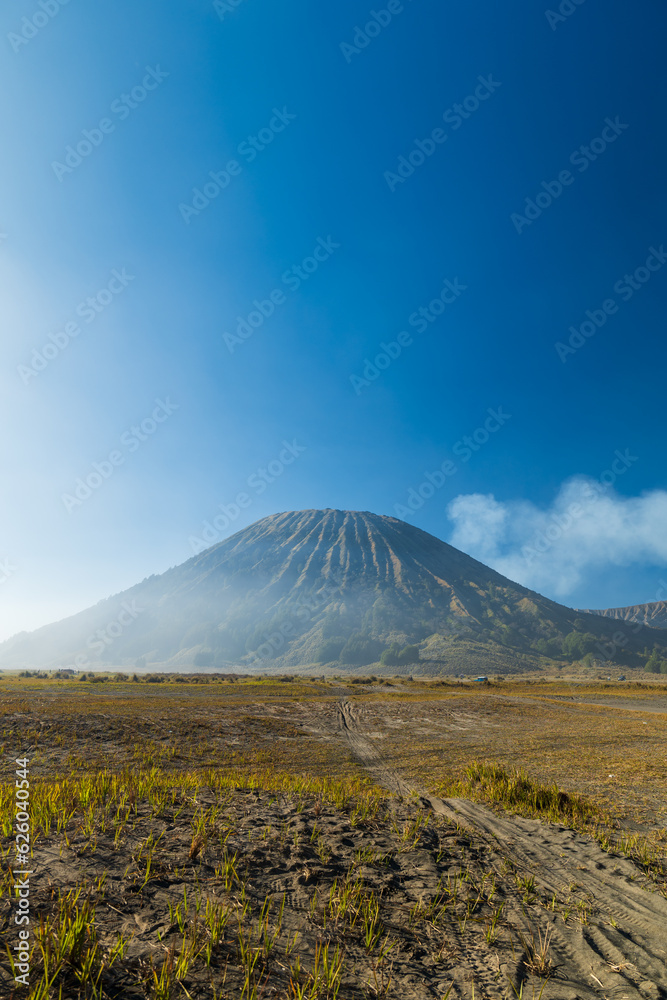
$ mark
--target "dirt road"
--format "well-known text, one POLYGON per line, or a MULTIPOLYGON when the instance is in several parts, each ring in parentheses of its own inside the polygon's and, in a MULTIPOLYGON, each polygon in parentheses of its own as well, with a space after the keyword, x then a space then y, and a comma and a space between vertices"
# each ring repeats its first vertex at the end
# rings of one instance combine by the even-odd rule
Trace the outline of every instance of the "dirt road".
MULTIPOLYGON (((587 901, 585 920, 567 923, 545 909, 543 927, 550 935, 555 974, 546 987, 544 997, 628 999, 667 997, 667 899, 646 887, 646 880, 630 861, 604 852, 596 842, 563 827, 518 817, 501 816, 477 804, 459 799, 442 800, 408 784, 385 763, 380 752, 366 734, 363 706, 344 701, 339 704, 339 733, 353 754, 379 784, 404 797, 419 798, 425 808, 467 827, 474 838, 478 838, 496 855, 499 863, 508 858, 549 895, 561 895, 573 884, 587 901)), ((520 912, 505 915, 521 926, 525 919, 520 912)))

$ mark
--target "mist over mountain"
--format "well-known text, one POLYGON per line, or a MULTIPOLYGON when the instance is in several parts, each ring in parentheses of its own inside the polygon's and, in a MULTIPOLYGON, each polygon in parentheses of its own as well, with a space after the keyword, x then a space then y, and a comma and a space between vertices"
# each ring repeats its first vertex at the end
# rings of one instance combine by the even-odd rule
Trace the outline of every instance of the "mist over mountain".
POLYGON ((524 669, 541 663, 544 657, 600 659, 641 666, 645 648, 667 648, 667 633, 643 625, 569 609, 519 585, 430 534, 390 516, 328 509, 281 513, 266 517, 186 562, 60 622, 12 637, 0 646, 1 668, 121 666, 153 666, 157 669, 191 669, 195 667, 274 669, 335 662, 343 668, 378 662, 382 656, 387 666, 419 661, 422 669, 434 673, 459 669, 524 669))

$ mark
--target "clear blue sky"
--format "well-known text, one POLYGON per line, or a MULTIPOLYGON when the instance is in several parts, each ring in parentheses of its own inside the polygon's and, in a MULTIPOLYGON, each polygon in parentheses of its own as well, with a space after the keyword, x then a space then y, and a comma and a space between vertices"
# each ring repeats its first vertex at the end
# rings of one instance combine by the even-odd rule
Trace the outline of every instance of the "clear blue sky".
POLYGON ((7 0, 0 14, 0 110, 4 148, 0 166, 0 308, 2 312, 2 500, 0 533, 2 637, 72 613, 192 555, 205 524, 245 493, 238 516, 208 533, 215 541, 275 511, 317 507, 360 509, 403 516, 566 604, 597 607, 654 600, 667 571, 667 470, 664 459, 667 270, 659 248, 666 246, 664 4, 587 0, 556 20, 542 2, 404 0, 338 3, 192 0, 160 7, 106 2, 7 0), (447 461, 445 480, 415 511, 406 502, 447 461), (618 474, 600 495, 590 487, 615 461, 618 474), (90 496, 77 503, 76 484, 96 471, 100 467, 90 496), (589 312, 604 324, 568 341, 589 312), (565 510, 579 498, 583 505, 568 527, 565 510), (252 312, 250 337, 237 332, 252 312))

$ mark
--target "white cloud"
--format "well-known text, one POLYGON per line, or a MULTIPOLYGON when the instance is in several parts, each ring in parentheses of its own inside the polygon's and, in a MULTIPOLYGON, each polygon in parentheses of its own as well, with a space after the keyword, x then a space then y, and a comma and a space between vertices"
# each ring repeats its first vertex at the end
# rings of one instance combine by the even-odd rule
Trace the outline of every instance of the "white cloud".
POLYGON ((588 573, 616 566, 646 565, 667 567, 667 491, 655 490, 630 499, 619 495, 610 487, 583 476, 577 476, 563 483, 552 503, 545 509, 527 501, 498 502, 492 494, 459 495, 448 505, 447 513, 454 526, 450 542, 514 581, 555 598, 565 598, 584 582, 588 573))

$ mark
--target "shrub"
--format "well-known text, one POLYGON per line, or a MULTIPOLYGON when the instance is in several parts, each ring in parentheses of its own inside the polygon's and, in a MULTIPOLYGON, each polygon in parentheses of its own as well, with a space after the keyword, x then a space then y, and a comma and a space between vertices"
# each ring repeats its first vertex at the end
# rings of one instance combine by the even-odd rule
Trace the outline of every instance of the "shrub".
POLYGON ((535 649, 542 655, 550 657, 554 657, 560 655, 561 651, 561 644, 558 640, 541 638, 535 644, 535 649))
POLYGON ((339 658, 342 663, 353 665, 365 665, 376 661, 380 655, 381 645, 378 641, 369 638, 360 633, 354 633, 347 641, 341 651, 339 658))
POLYGON ((484 797, 523 814, 540 813, 552 822, 582 823, 597 819, 597 807, 579 794, 569 794, 559 789, 555 784, 549 786, 533 780, 522 771, 508 772, 500 765, 476 761, 466 768, 467 785, 475 791, 483 793, 484 797))
POLYGON ((316 662, 321 663, 326 663, 338 659, 340 654, 346 644, 346 640, 342 637, 332 637, 324 641, 317 651, 315 657, 316 662))
POLYGON ((415 645, 407 645, 403 648, 396 642, 392 642, 390 646, 381 654, 380 662, 386 666, 392 666, 407 665, 411 663, 419 661, 419 648, 415 645))
POLYGON ((398 665, 398 658, 400 654, 400 645, 396 642, 392 642, 389 647, 385 649, 381 655, 380 661, 382 665, 389 666, 393 666, 398 665))
POLYGON ((571 660, 580 659, 588 653, 594 652, 597 641, 596 637, 590 633, 584 633, 573 631, 563 638, 562 647, 562 653, 571 660))
POLYGON ((667 673, 667 661, 659 656, 657 649, 654 649, 644 667, 645 671, 653 673, 667 673))

